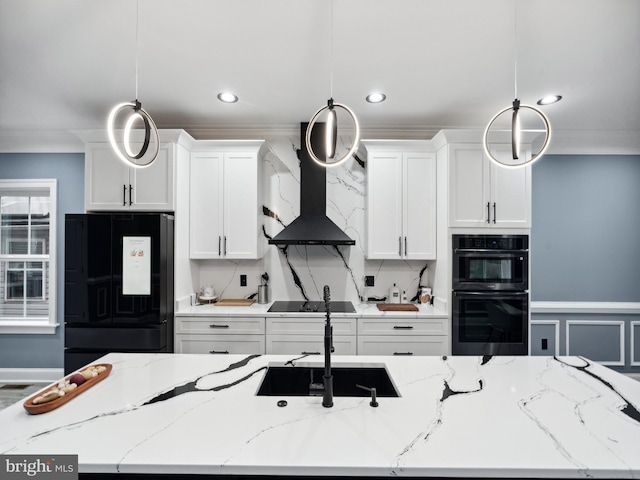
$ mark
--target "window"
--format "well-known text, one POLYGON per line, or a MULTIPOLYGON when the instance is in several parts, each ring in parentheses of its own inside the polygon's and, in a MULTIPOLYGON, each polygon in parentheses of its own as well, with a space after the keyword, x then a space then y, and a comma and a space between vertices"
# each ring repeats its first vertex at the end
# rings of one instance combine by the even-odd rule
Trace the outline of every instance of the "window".
POLYGON ((56 180, 0 180, 0 333, 54 333, 57 326, 56 317, 55 258, 56 246, 56 180))

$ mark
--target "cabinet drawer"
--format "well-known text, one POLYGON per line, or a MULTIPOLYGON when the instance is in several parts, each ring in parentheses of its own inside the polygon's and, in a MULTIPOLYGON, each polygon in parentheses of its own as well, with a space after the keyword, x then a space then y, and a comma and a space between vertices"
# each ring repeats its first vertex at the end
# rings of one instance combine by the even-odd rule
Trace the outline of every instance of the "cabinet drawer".
MULTIPOLYGON (((266 334, 318 335, 323 335, 326 319, 323 315, 322 317, 278 317, 266 319, 266 334)), ((340 317, 334 318, 332 316, 331 321, 334 336, 351 335, 356 335, 356 318, 350 318, 340 317)))
POLYGON ((218 334, 265 334, 265 318, 221 317, 209 317, 191 316, 189 317, 176 317, 176 333, 195 333, 218 334))
POLYGON ((418 319, 414 318, 408 319, 383 317, 385 318, 362 318, 358 319, 358 335, 446 335, 446 318, 430 319, 418 319))
POLYGON ((382 336, 358 336, 358 355, 432 355, 436 356, 447 355, 448 351, 448 336, 395 336, 391 338, 382 336))
POLYGON ((265 339, 264 335, 177 335, 175 345, 176 353, 211 354, 264 354, 265 350, 265 339))
MULTIPOLYGON (((290 354, 294 355, 305 354, 324 354, 324 336, 312 335, 266 335, 266 354, 290 354)), ((333 337, 333 345, 335 350, 332 354, 339 355, 356 355, 356 335, 348 336, 333 337)))

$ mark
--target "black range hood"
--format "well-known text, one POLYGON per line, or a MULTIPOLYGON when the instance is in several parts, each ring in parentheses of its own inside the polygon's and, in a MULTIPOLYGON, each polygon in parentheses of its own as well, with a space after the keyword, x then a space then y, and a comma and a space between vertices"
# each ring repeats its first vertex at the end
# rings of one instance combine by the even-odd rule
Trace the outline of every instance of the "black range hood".
MULTIPOLYGON (((309 156, 304 139, 308 123, 301 123, 301 147, 299 151, 300 169, 300 216, 273 238, 269 240, 269 244, 284 246, 289 245, 355 245, 355 241, 346 234, 331 220, 326 215, 326 168, 319 165, 309 156)), ((319 153, 324 151, 325 123, 316 123, 311 133, 311 143, 318 158, 324 160, 325 156, 319 153)))

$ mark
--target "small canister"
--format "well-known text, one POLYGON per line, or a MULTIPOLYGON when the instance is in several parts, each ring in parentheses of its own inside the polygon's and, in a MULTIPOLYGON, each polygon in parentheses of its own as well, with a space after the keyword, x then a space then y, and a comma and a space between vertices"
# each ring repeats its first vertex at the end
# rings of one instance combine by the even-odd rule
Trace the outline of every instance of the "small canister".
POLYGON ((419 300, 421 304, 427 304, 430 302, 431 294, 431 288, 422 286, 420 288, 419 300))
POLYGON ((258 288, 258 303, 261 304, 265 304, 269 303, 268 286, 266 285, 259 285, 258 288))

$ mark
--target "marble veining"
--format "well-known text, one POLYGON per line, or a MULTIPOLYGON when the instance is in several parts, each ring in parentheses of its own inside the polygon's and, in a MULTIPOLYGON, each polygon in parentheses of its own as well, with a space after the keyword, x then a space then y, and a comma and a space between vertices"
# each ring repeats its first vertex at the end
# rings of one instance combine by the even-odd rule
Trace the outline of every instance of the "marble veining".
POLYGON ((333 408, 323 408, 320 397, 287 397, 287 407, 275 405, 280 398, 255 396, 264 372, 271 363, 290 365, 322 365, 322 355, 282 356, 113 354, 100 359, 114 367, 109 377, 64 406, 46 414, 29 416, 19 402, 0 412, 0 453, 78 453, 81 472, 175 473, 221 473, 243 475, 313 475, 571 478, 640 478, 640 422, 636 416, 640 402, 640 383, 581 357, 360 357, 336 356, 336 364, 385 364, 401 397, 379 399, 380 406, 372 409, 366 397, 338 397, 333 408))

